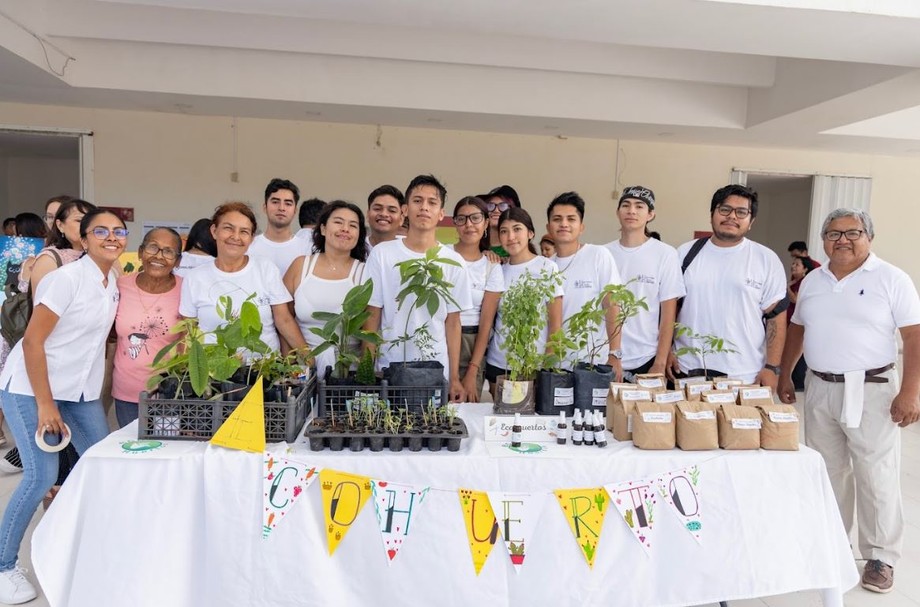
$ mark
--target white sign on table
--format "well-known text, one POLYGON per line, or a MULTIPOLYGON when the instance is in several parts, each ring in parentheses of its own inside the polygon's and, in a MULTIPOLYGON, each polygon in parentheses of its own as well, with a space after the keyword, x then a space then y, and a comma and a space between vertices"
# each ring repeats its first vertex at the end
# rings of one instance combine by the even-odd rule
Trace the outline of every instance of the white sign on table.
POLYGON ((487 415, 484 419, 484 432, 486 447, 491 457, 533 457, 556 458, 570 458, 575 455, 565 446, 557 444, 558 432, 558 417, 546 416, 521 416, 521 446, 511 446, 511 436, 514 417, 487 415))

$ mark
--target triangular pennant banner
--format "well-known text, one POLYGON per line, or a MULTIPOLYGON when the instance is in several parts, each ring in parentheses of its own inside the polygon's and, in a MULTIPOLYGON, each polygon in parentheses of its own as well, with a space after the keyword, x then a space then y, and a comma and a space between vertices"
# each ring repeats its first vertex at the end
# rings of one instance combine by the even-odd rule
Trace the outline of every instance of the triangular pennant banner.
POLYGON ((319 474, 320 478, 323 507, 327 536, 329 554, 332 555, 372 493, 370 478, 329 469, 324 469, 319 474))
POLYGON ((269 453, 265 453, 263 473, 263 538, 267 538, 269 534, 281 520, 290 511, 294 504, 316 478, 317 474, 316 468, 297 462, 274 456, 269 453))
POLYGON ((648 555, 651 548, 651 537, 653 529, 658 499, 654 480, 640 480, 609 484, 604 486, 608 492, 614 505, 634 536, 648 555))
POLYGON ((394 560, 410 532, 411 524, 415 519, 421 505, 428 493, 429 487, 394 483, 380 480, 371 480, 373 499, 377 519, 384 545, 388 564, 394 560))
POLYGON ((583 489, 555 490, 554 492, 580 549, 583 553, 588 564, 592 569, 604 520, 609 504, 609 498, 603 488, 587 488, 583 489))
POLYGON ((693 536, 698 542, 702 543, 701 484, 700 470, 699 466, 693 466, 676 472, 669 472, 658 478, 657 482, 659 495, 670 505, 672 510, 678 517, 682 524, 693 536))
POLYGON ((459 489, 460 502, 476 575, 478 576, 497 540, 498 532, 498 524, 486 492, 463 489, 459 489))
POLYGON ((489 492, 488 495, 492 509, 496 515, 501 533, 516 572, 520 572, 526 553, 527 548, 532 545, 532 536, 538 520, 545 504, 546 494, 489 492))
POLYGON ((265 451, 265 433, 263 379, 260 375, 256 382, 246 395, 242 401, 212 437, 209 443, 232 449, 261 453, 265 451))

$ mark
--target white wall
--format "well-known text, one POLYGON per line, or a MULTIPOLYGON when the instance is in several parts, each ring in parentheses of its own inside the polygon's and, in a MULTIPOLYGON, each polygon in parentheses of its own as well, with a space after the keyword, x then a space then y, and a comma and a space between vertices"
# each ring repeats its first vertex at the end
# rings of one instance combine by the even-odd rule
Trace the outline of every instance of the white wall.
POLYGON ((871 212, 876 223, 874 250, 920 280, 920 262, 908 244, 914 241, 913 226, 920 225, 920 207, 907 198, 914 189, 913 176, 920 172, 919 159, 810 151, 621 141, 619 182, 615 175, 617 143, 611 140, 525 136, 474 132, 383 127, 379 141, 376 126, 238 118, 236 164, 233 157, 233 131, 231 118, 0 103, 0 123, 88 129, 94 131, 96 204, 136 207, 135 235, 139 233, 139 223, 148 219, 192 220, 209 214, 217 204, 230 199, 243 199, 259 207, 266 182, 276 175, 298 182, 305 196, 338 197, 364 204, 367 192, 381 183, 392 183, 402 188, 418 173, 433 172, 444 180, 448 189, 448 213, 461 196, 483 192, 504 182, 516 186, 540 233, 545 223, 545 206, 554 195, 575 188, 588 202, 586 240, 603 243, 617 237, 612 191, 639 182, 656 190, 658 218, 653 225, 674 246, 691 238, 693 230, 709 228, 709 202, 713 191, 728 182, 732 167, 770 172, 866 175, 873 178, 871 212), (239 183, 230 182, 230 174, 239 171, 239 183))

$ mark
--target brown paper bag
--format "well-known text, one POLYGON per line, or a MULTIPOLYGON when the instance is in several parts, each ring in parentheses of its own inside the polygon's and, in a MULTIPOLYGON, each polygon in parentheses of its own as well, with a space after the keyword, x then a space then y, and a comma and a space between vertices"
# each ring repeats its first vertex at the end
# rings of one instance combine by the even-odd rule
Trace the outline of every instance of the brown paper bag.
POLYGON ((614 398, 612 389, 608 399, 608 408, 607 426, 617 441, 632 441, 633 418, 635 411, 635 402, 651 402, 651 393, 646 390, 636 390, 634 386, 629 386, 634 389, 619 388, 614 398))
POLYGON ((717 414, 718 405, 700 402, 684 402, 676 403, 677 412, 676 427, 677 446, 683 450, 710 450, 719 448, 719 440, 717 414))
POLYGON ((713 382, 716 390, 730 390, 732 386, 739 386, 744 384, 743 380, 726 377, 717 377, 713 379, 713 382))
POLYGON ((664 391, 653 393, 653 402, 660 403, 668 403, 675 404, 679 402, 685 401, 683 392, 678 390, 670 391, 664 391))
POLYGON ((762 422, 761 435, 761 448, 769 450, 799 450, 799 416, 794 406, 783 404, 761 404, 756 407, 760 413, 762 422))
POLYGON ((756 407, 762 405, 770 405, 774 404, 773 393, 772 389, 768 386, 740 386, 738 394, 738 404, 756 407))
POLYGON ((676 408, 671 404, 664 403, 636 402, 633 420, 633 443, 637 448, 654 450, 673 449, 676 445, 676 408))
POLYGON ((611 397, 616 400, 619 390, 624 389, 635 389, 635 384, 625 383, 612 382, 608 385, 610 386, 610 390, 608 394, 608 407, 612 404, 611 397))
POLYGON ((664 374, 637 374, 635 377, 635 382, 637 386, 643 389, 647 389, 654 392, 658 392, 666 390, 667 384, 664 374))
POLYGON ((706 392, 713 390, 713 383, 706 381, 702 382, 698 382, 686 384, 684 388, 686 395, 686 400, 692 402, 698 402, 702 400, 701 395, 706 392))
POLYGON ((736 395, 730 389, 726 390, 714 390, 701 393, 701 401, 714 404, 735 404, 736 400, 736 395))
POLYGON ((719 439, 719 446, 724 449, 731 450, 751 450, 760 448, 760 432, 762 425, 759 411, 753 407, 727 403, 721 405, 717 412, 719 439))

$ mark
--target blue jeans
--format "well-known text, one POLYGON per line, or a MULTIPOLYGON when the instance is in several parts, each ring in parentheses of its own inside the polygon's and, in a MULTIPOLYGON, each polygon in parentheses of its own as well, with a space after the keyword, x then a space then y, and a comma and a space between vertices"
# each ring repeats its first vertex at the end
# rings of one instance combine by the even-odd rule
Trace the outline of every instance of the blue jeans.
POLYGON ((116 418, 119 428, 123 428, 138 418, 138 402, 133 402, 125 401, 118 399, 114 399, 115 407, 115 412, 116 418))
MULTIPOLYGON (((21 481, 11 496, 0 525, 0 572, 13 569, 16 563, 21 542, 28 526, 43 497, 53 486, 58 474, 59 453, 48 453, 39 449, 34 438, 37 427, 37 404, 34 396, 15 394, 0 389, 3 410, 20 452, 23 468, 21 481)), ((90 447, 108 435, 108 428, 101 400, 85 401, 81 398, 80 402, 56 400, 63 421, 71 428, 71 439, 77 451, 81 455, 90 447)), ((46 434, 45 441, 53 445, 54 437, 46 434)))

